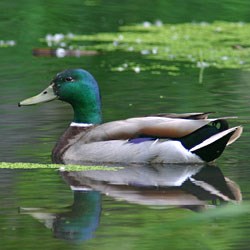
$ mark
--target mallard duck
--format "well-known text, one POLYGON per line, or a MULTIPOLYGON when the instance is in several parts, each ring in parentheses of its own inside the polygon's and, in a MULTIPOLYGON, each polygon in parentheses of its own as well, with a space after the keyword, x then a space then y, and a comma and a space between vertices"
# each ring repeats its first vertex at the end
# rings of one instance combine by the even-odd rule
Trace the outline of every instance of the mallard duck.
POLYGON ((226 146, 230 144, 240 137, 242 130, 241 126, 229 128, 226 118, 222 118, 208 119, 208 113, 168 114, 159 114, 142 117, 138 117, 104 123, 102 123, 101 106, 101 99, 98 84, 92 75, 88 72, 82 69, 72 69, 58 73, 47 88, 39 94, 33 97, 26 99, 19 103, 19 106, 24 106, 51 101, 56 99, 68 102, 72 106, 74 113, 73 121, 61 137, 55 146, 52 152, 52 162, 57 163, 71 164, 102 163, 193 163, 211 162, 221 155, 226 146))

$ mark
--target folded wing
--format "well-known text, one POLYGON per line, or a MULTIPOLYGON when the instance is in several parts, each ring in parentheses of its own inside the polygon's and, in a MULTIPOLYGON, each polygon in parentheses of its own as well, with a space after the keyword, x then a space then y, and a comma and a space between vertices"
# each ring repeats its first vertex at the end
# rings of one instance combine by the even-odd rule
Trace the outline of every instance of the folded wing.
MULTIPOLYGON (((129 119, 105 123, 96 127, 96 128, 91 130, 85 137, 86 142, 96 141, 115 140, 124 140, 142 137, 164 138, 175 139, 185 137, 206 126, 217 127, 218 133, 224 131, 228 129, 228 124, 225 118, 207 119, 208 113, 190 113, 186 114, 182 114, 178 117, 175 113, 170 115, 171 117, 167 117, 167 115, 160 114, 159 116, 153 116, 134 118, 129 119), (171 118, 173 116, 176 118, 171 118)), ((234 141, 241 135, 242 129, 234 129, 236 132, 232 134, 232 135, 227 144, 229 144, 234 141)))

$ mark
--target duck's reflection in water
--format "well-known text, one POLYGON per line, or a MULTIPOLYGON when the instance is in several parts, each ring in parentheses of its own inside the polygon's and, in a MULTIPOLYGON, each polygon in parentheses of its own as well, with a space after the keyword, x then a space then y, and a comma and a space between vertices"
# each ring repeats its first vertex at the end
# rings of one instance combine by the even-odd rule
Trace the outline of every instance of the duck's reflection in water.
POLYGON ((238 185, 228 178, 224 177, 220 169, 214 166, 194 165, 151 165, 149 166, 132 166, 126 167, 116 170, 96 170, 71 172, 65 171, 60 172, 62 176, 72 189, 74 194, 74 200, 73 205, 67 208, 66 212, 50 213, 41 209, 36 210, 24 208, 20 209, 22 213, 28 213, 41 221, 48 227, 52 229, 55 236, 61 238, 77 242, 86 240, 92 238, 99 224, 101 213, 101 194, 104 194, 120 201, 122 200, 127 202, 151 206, 178 207, 191 209, 197 211, 204 209, 210 206, 214 206, 229 202, 240 202, 242 198, 238 185))

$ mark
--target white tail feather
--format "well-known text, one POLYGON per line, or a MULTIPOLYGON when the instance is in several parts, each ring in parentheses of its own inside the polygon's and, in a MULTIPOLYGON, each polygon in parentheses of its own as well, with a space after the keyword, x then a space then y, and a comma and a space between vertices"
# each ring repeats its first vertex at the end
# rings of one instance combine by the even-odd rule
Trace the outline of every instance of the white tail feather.
POLYGON ((243 130, 244 129, 240 126, 236 126, 238 127, 234 127, 221 132, 217 134, 212 136, 201 143, 190 149, 190 152, 193 152, 199 149, 207 146, 220 139, 225 136, 234 131, 233 135, 230 138, 227 144, 228 145, 232 143, 239 138, 243 130))

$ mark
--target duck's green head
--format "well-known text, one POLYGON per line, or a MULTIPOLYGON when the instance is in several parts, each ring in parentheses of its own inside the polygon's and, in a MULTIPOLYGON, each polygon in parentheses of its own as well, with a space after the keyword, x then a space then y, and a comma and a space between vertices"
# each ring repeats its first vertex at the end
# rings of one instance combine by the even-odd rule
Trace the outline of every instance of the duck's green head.
POLYGON ((57 99, 67 102, 73 107, 74 113, 74 122, 83 123, 94 123, 96 124, 101 122, 101 100, 99 92, 99 88, 97 83, 91 74, 84 70, 80 69, 73 69, 71 70, 66 70, 60 73, 58 73, 49 86, 43 91, 39 94, 33 97, 26 99, 19 103, 19 106, 23 106, 32 105, 57 99))

